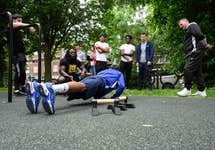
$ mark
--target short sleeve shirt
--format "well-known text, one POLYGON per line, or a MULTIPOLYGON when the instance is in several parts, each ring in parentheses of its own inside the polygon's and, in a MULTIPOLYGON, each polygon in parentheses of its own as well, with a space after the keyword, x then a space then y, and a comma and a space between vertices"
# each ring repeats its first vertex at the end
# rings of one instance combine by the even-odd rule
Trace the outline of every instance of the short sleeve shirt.
MULTIPOLYGON (((119 49, 121 50, 119 51, 124 51, 126 53, 133 53, 135 50, 135 46, 131 44, 124 44, 122 45, 121 45, 119 49)), ((133 60, 132 56, 124 56, 120 58, 122 59, 121 60, 124 62, 128 62, 133 61, 133 60), (125 57, 128 59, 123 58, 125 57)))
MULTIPOLYGON (((105 61, 106 62, 108 57, 108 53, 99 53, 96 48, 96 61, 105 61)), ((98 42, 95 43, 95 45, 97 45, 101 47, 106 48, 108 47, 109 49, 109 44, 107 43, 98 41, 98 42)))

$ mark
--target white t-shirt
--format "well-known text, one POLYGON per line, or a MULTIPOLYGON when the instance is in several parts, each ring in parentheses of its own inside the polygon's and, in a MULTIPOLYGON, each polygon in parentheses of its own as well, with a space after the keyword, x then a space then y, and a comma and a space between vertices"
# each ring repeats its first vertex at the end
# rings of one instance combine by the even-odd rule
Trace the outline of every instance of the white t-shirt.
MULTIPOLYGON (((108 56, 109 52, 105 53, 99 53, 96 48, 96 61, 105 61, 106 63, 108 56)), ((103 48, 107 48, 108 47, 109 49, 109 44, 104 42, 102 42, 98 41, 94 44, 103 48)))
MULTIPOLYGON (((135 52, 135 46, 131 44, 124 44, 122 45, 121 45, 119 49, 121 50, 119 51, 124 51, 124 53, 131 53, 135 52)), ((132 56, 121 56, 121 60, 124 62, 129 62, 133 60, 132 56), (128 59, 123 58, 125 57, 128 59)))

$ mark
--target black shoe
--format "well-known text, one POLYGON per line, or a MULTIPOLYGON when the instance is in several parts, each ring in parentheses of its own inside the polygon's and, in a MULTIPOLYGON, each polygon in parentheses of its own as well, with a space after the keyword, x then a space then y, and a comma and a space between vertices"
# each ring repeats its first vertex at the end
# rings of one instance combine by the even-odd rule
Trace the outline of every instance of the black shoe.
POLYGON ((21 89, 22 94, 23 93, 26 93, 26 90, 24 85, 21 89))
POLYGON ((26 93, 18 90, 16 91, 14 91, 14 95, 17 96, 26 96, 26 93))

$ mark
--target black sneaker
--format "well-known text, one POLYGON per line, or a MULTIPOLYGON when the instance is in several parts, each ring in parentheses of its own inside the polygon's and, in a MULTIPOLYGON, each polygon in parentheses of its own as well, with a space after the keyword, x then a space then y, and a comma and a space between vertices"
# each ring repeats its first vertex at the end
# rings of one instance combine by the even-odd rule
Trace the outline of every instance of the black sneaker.
POLYGON ((15 92, 14 90, 14 95, 17 96, 26 96, 26 93, 22 92, 23 91, 16 90, 15 92))

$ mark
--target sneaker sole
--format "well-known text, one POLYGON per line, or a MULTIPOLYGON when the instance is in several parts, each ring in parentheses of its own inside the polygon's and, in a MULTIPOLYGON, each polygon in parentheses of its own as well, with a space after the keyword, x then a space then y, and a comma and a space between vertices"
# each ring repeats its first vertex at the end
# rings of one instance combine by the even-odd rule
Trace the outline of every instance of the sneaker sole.
MULTIPOLYGON (((26 105, 28 109, 31 113, 37 113, 37 110, 33 109, 35 108, 35 105, 31 99, 27 96, 26 101, 26 105)), ((25 90, 28 96, 29 95, 31 94, 30 88, 31 90, 30 83, 26 83, 25 90)))
POLYGON ((30 88, 31 89, 30 83, 26 83, 25 88, 25 92, 26 92, 28 96, 29 94, 30 96, 31 92, 30 88))
POLYGON ((37 109, 35 109, 35 105, 31 99, 30 100, 28 96, 26 99, 26 105, 28 109, 31 113, 37 113, 37 109))
POLYGON ((43 98, 42 104, 45 111, 49 114, 53 114, 56 112, 54 111, 53 110, 51 104, 48 103, 48 101, 46 101, 45 97, 46 95, 43 89, 43 86, 41 85, 38 86, 39 92, 40 94, 43 98))
POLYGON ((49 114, 54 114, 56 112, 54 111, 53 111, 52 107, 49 105, 52 105, 47 102, 49 101, 47 101, 44 99, 43 98, 42 104, 45 111, 49 114))

